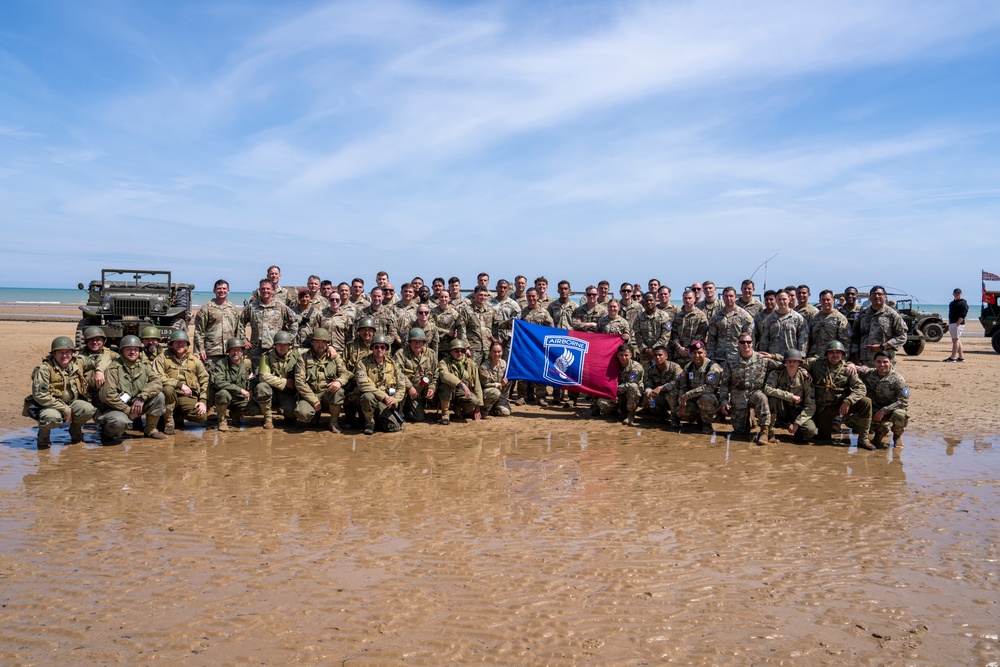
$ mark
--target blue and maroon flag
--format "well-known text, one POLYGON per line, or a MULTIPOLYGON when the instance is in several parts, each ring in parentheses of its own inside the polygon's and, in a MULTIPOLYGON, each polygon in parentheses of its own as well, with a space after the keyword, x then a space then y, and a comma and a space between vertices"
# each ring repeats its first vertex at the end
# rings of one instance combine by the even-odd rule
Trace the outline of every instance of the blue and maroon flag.
POLYGON ((619 365, 616 354, 618 348, 625 340, 619 335, 572 331, 538 325, 514 319, 510 352, 506 377, 511 380, 522 380, 616 400, 619 365))

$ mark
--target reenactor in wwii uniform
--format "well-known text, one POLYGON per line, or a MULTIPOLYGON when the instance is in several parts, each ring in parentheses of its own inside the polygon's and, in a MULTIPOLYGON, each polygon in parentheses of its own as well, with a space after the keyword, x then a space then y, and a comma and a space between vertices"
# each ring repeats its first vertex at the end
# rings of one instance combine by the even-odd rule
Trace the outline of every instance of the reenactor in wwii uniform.
POLYGON ((449 344, 449 356, 439 361, 438 372, 438 393, 441 415, 439 423, 447 426, 450 422, 450 411, 453 407, 458 412, 467 416, 472 415, 476 421, 481 419, 481 407, 483 403, 483 395, 478 371, 466 354, 467 345, 462 339, 456 339, 449 344))
POLYGON ((724 373, 720 366, 708 359, 704 343, 696 339, 689 347, 690 361, 684 366, 683 373, 678 388, 678 418, 672 422, 672 427, 680 427, 680 420, 699 421, 703 433, 710 434, 714 431, 712 425, 718 411, 724 373))
POLYGON ((236 337, 244 338, 242 334, 248 324, 251 330, 249 341, 251 359, 256 363, 272 347, 274 334, 282 330, 291 333, 294 337, 298 330, 298 318, 287 305, 274 298, 273 287, 267 280, 261 280, 258 288, 259 299, 249 305, 242 311, 240 319, 241 328, 236 337))
POLYGON ((190 351, 188 334, 183 331, 176 331, 171 334, 168 347, 153 363, 153 373, 158 375, 162 383, 166 407, 163 432, 168 436, 175 433, 175 409, 179 409, 182 415, 180 427, 183 427, 183 419, 189 419, 197 423, 204 424, 207 420, 207 398, 209 387, 209 376, 203 362, 190 351))
POLYGON ((767 395, 771 416, 767 436, 769 441, 773 440, 775 426, 783 427, 787 424, 787 429, 796 441, 812 441, 818 434, 813 418, 816 408, 812 379, 802 366, 805 358, 799 350, 789 350, 784 360, 784 368, 770 372, 763 392, 767 395))
POLYGON ((395 432, 402 430, 404 423, 403 417, 399 410, 399 404, 409 387, 408 380, 402 370, 389 355, 391 340, 384 334, 374 334, 371 345, 372 353, 360 361, 354 375, 359 395, 359 402, 364 420, 364 435, 372 435, 377 427, 380 431, 395 432))
POLYGON ((902 348, 907 338, 906 326, 900 314, 886 305, 886 293, 884 287, 876 285, 870 291, 869 297, 871 305, 860 312, 853 333, 851 348, 852 357, 864 364, 872 362, 877 352, 886 351, 893 360, 896 350, 902 348))
POLYGON ((38 420, 37 446, 40 450, 50 447, 50 429, 59 424, 69 424, 71 443, 77 443, 83 440, 82 425, 94 417, 96 410, 87 398, 86 372, 93 371, 93 364, 88 359, 76 357, 73 340, 65 336, 59 336, 51 342, 51 351, 32 372, 32 395, 24 400, 24 415, 38 420))
POLYGON ((487 305, 488 290, 484 287, 476 285, 473 301, 462 313, 458 320, 459 337, 468 342, 473 362, 477 366, 488 357, 490 347, 494 341, 494 325, 495 311, 487 305))
POLYGON ((491 345, 489 355, 479 366, 480 382, 482 388, 484 405, 481 412, 484 419, 489 415, 503 417, 510 416, 511 412, 508 397, 510 386, 506 377, 507 363, 503 359, 503 347, 498 341, 491 345))
POLYGON ((811 360, 824 355, 829 343, 835 340, 840 341, 847 349, 851 343, 851 332, 850 325, 846 317, 834 309, 834 297, 831 290, 823 290, 820 294, 820 308, 813 317, 809 329, 810 342, 807 355, 811 360))
POLYGON ((165 439, 165 435, 157 430, 157 423, 166 410, 161 380, 152 370, 151 364, 142 357, 142 342, 138 337, 130 335, 122 338, 119 347, 120 356, 109 368, 99 395, 100 402, 97 420, 101 427, 102 442, 111 442, 123 435, 131 423, 146 415, 146 420, 143 432, 145 437, 156 439, 165 439))
POLYGON ((671 351, 671 359, 680 364, 686 364, 690 358, 690 345, 696 341, 704 343, 707 336, 708 321, 703 311, 695 307, 695 294, 693 290, 688 289, 683 292, 683 308, 674 318, 671 327, 671 335, 669 347, 671 351))
POLYGON ((294 418, 293 414, 296 406, 297 396, 295 385, 295 369, 301 355, 298 349, 293 347, 293 339, 290 333, 283 331, 275 333, 272 348, 260 359, 257 376, 258 382, 254 390, 254 399, 261 407, 264 418, 263 429, 268 430, 273 429, 273 409, 277 408, 287 423, 294 418))
MULTIPOLYGON (((437 382, 438 361, 436 353, 426 346, 426 335, 423 329, 416 327, 409 330, 406 345, 395 353, 394 360, 408 380, 408 389, 402 403, 404 417, 411 422, 423 422, 426 418, 425 407, 434 404, 437 382)), ((422 303, 421 308, 427 310, 427 305, 422 303)))
POLYGON ((647 404, 646 410, 657 421, 671 423, 677 416, 678 384, 684 372, 681 366, 669 360, 668 352, 665 346, 657 345, 654 349, 654 358, 644 366, 644 393, 647 404))
POLYGON ((723 308, 717 311, 709 323, 706 342, 706 348, 709 358, 722 365, 730 361, 734 361, 744 352, 737 343, 739 339, 744 333, 753 339, 753 320, 749 313, 736 305, 737 298, 735 288, 731 287, 726 287, 723 292, 723 308))
POLYGON ((615 412, 622 417, 622 425, 635 426, 635 414, 643 394, 644 378, 644 372, 642 366, 632 359, 631 348, 630 344, 624 343, 618 347, 616 354, 620 366, 617 385, 617 401, 602 397, 593 402, 591 409, 591 416, 609 415, 615 412))
POLYGON ((761 312, 764 308, 764 304, 754 298, 754 292, 755 286, 752 280, 746 279, 741 282, 741 295, 737 302, 737 306, 745 310, 750 314, 752 318, 756 319, 757 314, 761 312))
POLYGON ((364 318, 357 322, 357 334, 355 338, 347 347, 343 356, 343 361, 353 381, 353 375, 361 359, 367 356, 371 353, 371 342, 376 332, 374 322, 369 318, 364 318))
POLYGON ((761 430, 757 441, 758 445, 767 445, 769 436, 768 429, 771 419, 768 398, 763 390, 769 373, 782 367, 781 362, 772 359, 769 354, 754 351, 752 333, 744 332, 738 338, 739 352, 736 358, 728 361, 725 367, 725 377, 722 390, 723 399, 722 412, 729 416, 731 412, 734 435, 738 437, 750 437, 750 410, 754 411, 761 430))
POLYGON ((204 363, 212 363, 225 357, 224 343, 232 337, 242 337, 239 309, 227 299, 230 289, 227 281, 220 279, 215 282, 213 290, 216 298, 206 302, 199 310, 194 319, 194 352, 204 363))
POLYGON ((809 303, 809 298, 811 295, 811 291, 808 285, 803 284, 798 286, 797 291, 797 303, 796 312, 802 315, 807 325, 811 327, 813 318, 819 312, 817 308, 809 303))
POLYGON ((760 350, 782 358, 789 349, 796 349, 805 354, 808 347, 808 326, 802 316, 789 307, 789 294, 784 290, 780 290, 776 296, 777 309, 763 322, 760 350))
POLYGON ((96 404, 99 390, 104 385, 106 372, 119 355, 105 346, 106 338, 102 328, 97 326, 86 327, 84 334, 85 342, 83 347, 79 349, 78 356, 87 359, 94 368, 87 371, 86 376, 90 401, 96 404))
POLYGON ((302 354, 296 363, 295 374, 295 385, 299 398, 294 413, 298 424, 303 425, 310 423, 324 410, 329 411, 328 429, 334 433, 342 433, 338 422, 344 402, 345 392, 344 387, 352 377, 343 360, 329 344, 329 333, 322 329, 317 329, 310 342, 310 348, 302 354))
POLYGON ((347 346, 354 338, 355 321, 352 315, 341 308, 342 299, 339 293, 335 292, 328 298, 329 306, 320 313, 317 327, 327 330, 331 334, 330 345, 341 354, 344 354, 347 346))
POLYGON ((151 365, 157 356, 163 352, 167 346, 161 341, 158 327, 150 325, 143 328, 140 333, 142 345, 141 355, 146 362, 151 365))
POLYGON ((653 360, 655 348, 659 346, 668 346, 671 337, 672 323, 664 311, 657 309, 655 295, 651 292, 647 292, 643 297, 642 302, 644 309, 637 318, 633 327, 633 347, 636 351, 639 359, 649 361, 653 360))
POLYGON ((254 395, 253 364, 244 354, 244 342, 239 338, 233 337, 226 342, 226 357, 215 362, 209 372, 214 404, 218 415, 217 429, 221 432, 228 431, 227 413, 231 418, 233 426, 238 428, 244 415, 270 414, 270 400, 260 398, 254 395))
POLYGON ((810 369, 814 387, 817 411, 814 420, 818 430, 818 437, 828 442, 831 438, 835 418, 838 414, 843 418, 850 414, 857 416, 858 447, 869 450, 875 449, 869 439, 872 412, 872 402, 866 395, 866 387, 856 372, 850 372, 844 360, 846 351, 842 343, 834 341, 829 344, 825 357, 813 362, 810 369))
POLYGON ((891 356, 886 352, 877 352, 874 356, 875 368, 859 367, 858 372, 866 387, 873 404, 873 419, 875 432, 873 442, 874 446, 880 448, 884 447, 884 439, 891 428, 893 438, 893 446, 902 447, 902 435, 908 422, 907 410, 910 391, 905 379, 893 369, 891 356))

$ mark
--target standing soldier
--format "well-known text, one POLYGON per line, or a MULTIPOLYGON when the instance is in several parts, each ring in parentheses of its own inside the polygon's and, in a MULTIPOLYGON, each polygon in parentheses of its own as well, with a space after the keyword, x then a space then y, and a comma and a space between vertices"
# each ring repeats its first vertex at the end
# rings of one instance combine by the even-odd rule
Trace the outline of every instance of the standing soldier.
MULTIPOLYGON (((426 418, 425 408, 433 404, 437 383, 438 360, 436 353, 426 346, 426 335, 423 329, 416 327, 409 330, 406 345, 395 353, 394 360, 401 371, 407 378, 409 384, 405 398, 402 403, 404 417, 411 422, 423 422, 426 418)), ((426 309, 428 305, 422 304, 419 308, 426 309)))
POLYGON ((459 337, 465 339, 469 344, 473 362, 476 367, 488 356, 490 347, 495 340, 493 333, 494 325, 495 311, 487 305, 488 289, 478 284, 474 291, 473 302, 462 311, 458 321, 459 337))
MULTIPOLYGON (((240 325, 240 312, 234 304, 228 301, 229 285, 225 279, 215 281, 213 289, 215 296, 201 307, 194 319, 194 353, 204 363, 210 364, 225 357, 224 345, 226 340, 235 337, 243 337, 240 325)), ((146 338, 144 329, 143 338, 146 338)))
MULTIPOLYGON (((657 303, 656 308, 667 315, 667 322, 672 322, 674 318, 681 310, 671 303, 672 292, 670 287, 666 285, 660 285, 656 293, 657 303)), ((707 312, 705 317, 708 317, 707 312)))
POLYGON ((164 418, 164 434, 173 435, 175 431, 175 409, 179 408, 182 414, 181 427, 185 418, 203 425, 207 420, 207 396, 209 388, 209 376, 203 362, 190 351, 188 334, 184 331, 176 331, 171 334, 167 350, 156 358, 153 365, 153 373, 158 375, 162 383, 166 407, 164 418))
POLYGON ((619 346, 616 353, 620 367, 617 386, 617 402, 602 397, 594 401, 591 410, 591 416, 599 416, 617 410, 619 416, 623 416, 622 425, 635 426, 635 413, 643 394, 644 374, 642 366, 632 359, 631 347, 626 343, 619 346))
POLYGON ((467 345, 462 339, 456 339, 449 344, 449 356, 439 361, 438 376, 438 393, 441 416, 439 424, 446 425, 450 424, 450 411, 454 402, 456 411, 467 416, 472 415, 476 421, 481 420, 481 407, 483 403, 483 395, 478 370, 466 356, 467 345))
POLYGON ((500 279, 496 284, 497 296, 490 300, 489 304, 496 311, 496 334, 504 349, 504 359, 508 359, 513 322, 519 315, 521 309, 515 300, 509 296, 510 286, 508 280, 500 279))
POLYGON ((830 341, 839 340, 847 348, 851 343, 851 329, 847 318, 842 314, 834 309, 834 297, 831 290, 827 289, 820 292, 820 308, 813 317, 810 326, 808 356, 811 360, 824 355, 830 341))
POLYGON ((832 435, 834 420, 837 415, 843 418, 850 414, 857 415, 858 447, 868 450, 875 450, 869 439, 869 433, 872 415, 872 402, 866 395, 866 387, 856 372, 850 372, 844 360, 846 351, 842 343, 834 341, 829 344, 824 358, 816 359, 809 370, 813 380, 817 410, 814 420, 818 430, 818 438, 829 442, 832 435))
POLYGON ((85 373, 94 369, 90 359, 76 357, 73 340, 66 336, 59 336, 52 341, 50 354, 32 372, 32 394, 24 403, 24 414, 38 420, 37 448, 42 449, 50 448, 50 429, 59 424, 69 424, 71 443, 77 443, 83 440, 82 425, 94 417, 96 411, 93 405, 87 401, 87 385, 85 373))
POLYGON ((891 428, 894 447, 902 448, 902 435, 908 422, 907 410, 910 391, 905 379, 892 368, 892 359, 887 352, 879 352, 874 355, 875 368, 859 367, 858 372, 866 386, 873 405, 873 419, 875 431, 873 443, 875 447, 883 448, 885 438, 891 428))
POLYGON ((625 318, 621 316, 621 303, 616 299, 610 299, 606 305, 608 312, 597 321, 597 329, 598 333, 619 335, 631 346, 631 327, 629 323, 625 318))
POLYGON ((239 338, 233 337, 226 342, 226 357, 215 362, 210 370, 210 383, 212 387, 218 418, 217 428, 221 432, 228 431, 227 412, 231 418, 233 427, 239 428, 244 415, 270 414, 270 399, 262 400, 255 397, 251 391, 253 387, 252 377, 252 362, 244 356, 244 342, 239 338))
POLYGON ((647 292, 643 297, 644 311, 638 315, 633 328, 634 338, 633 346, 639 358, 650 362, 654 357, 655 347, 668 345, 671 337, 672 323, 665 312, 657 308, 654 292, 647 292))
POLYGON ((328 429, 334 433, 342 433, 338 422, 344 402, 344 387, 352 377, 343 360, 329 344, 329 333, 319 328, 312 337, 309 349, 297 360, 295 372, 295 386, 299 397, 294 414, 299 424, 304 425, 313 421, 325 408, 329 413, 328 429))
POLYGON ((811 378, 802 366, 805 357, 799 350, 788 350, 784 363, 784 368, 769 373, 764 391, 767 396, 771 415, 767 436, 769 442, 774 440, 774 427, 787 425, 787 429, 796 441, 812 441, 818 433, 813 417, 816 409, 815 394, 811 378))
POLYGON ((312 296, 308 288, 303 288, 298 291, 297 302, 291 309, 292 313, 298 318, 296 329, 293 333, 297 345, 303 347, 307 345, 308 338, 319 323, 322 309, 312 302, 312 296))
POLYGON ((333 292, 328 299, 329 306, 321 312, 317 326, 327 330, 331 335, 330 342, 332 347, 343 355, 349 342, 353 341, 355 321, 352 316, 341 308, 342 298, 338 292, 333 292))
MULTIPOLYGON (((735 288, 730 286, 723 290, 723 308, 717 311, 714 317, 709 322, 706 345, 707 353, 710 359, 724 366, 728 361, 734 361, 745 352, 738 344, 739 338, 745 334, 753 339, 753 320, 748 312, 738 307, 736 303, 737 298, 735 288)), ((751 347, 747 352, 753 352, 751 347)))
POLYGON ((561 280, 557 285, 558 298, 550 302, 547 309, 553 321, 553 326, 557 328, 569 330, 573 328, 572 323, 573 312, 577 308, 577 304, 570 298, 571 286, 569 281, 561 280))
MULTIPOLYGON (((552 327, 554 322, 547 309, 541 306, 538 299, 538 291, 534 287, 526 290, 526 305, 521 312, 520 319, 537 325, 552 327)), ((525 400, 530 403, 539 402, 543 407, 547 405, 546 398, 546 390, 544 386, 526 382, 522 385, 526 388, 516 404, 522 404, 525 400), (537 393, 542 394, 537 397, 537 393)))
POLYGON ((514 291, 510 298, 514 299, 517 302, 520 310, 523 310, 527 305, 526 289, 527 285, 527 278, 522 275, 517 275, 514 280, 514 291))
POLYGON ((438 353, 439 359, 447 356, 450 342, 458 338, 458 320, 461 314, 458 308, 452 307, 450 294, 443 289, 438 296, 438 305, 431 310, 431 319, 438 332, 440 343, 438 353))
POLYGON ((101 441, 108 444, 123 435, 130 424, 145 414, 146 420, 143 432, 145 437, 156 439, 165 439, 165 435, 159 432, 156 427, 160 416, 165 413, 165 402, 160 378, 153 373, 151 366, 142 356, 142 342, 138 337, 130 335, 122 338, 119 347, 120 356, 109 368, 99 395, 101 412, 96 421, 101 425, 101 441))
POLYGON ((811 291, 808 285, 803 284, 798 286, 797 291, 797 299, 798 305, 796 310, 805 320, 807 325, 812 326, 812 320, 819 311, 816 307, 809 303, 809 298, 811 295, 811 291))
POLYGON ((274 298, 273 286, 266 280, 261 280, 258 287, 259 299, 249 305, 242 311, 240 319, 241 328, 236 337, 245 338, 242 334, 249 323, 251 330, 249 341, 251 359, 255 364, 272 347, 274 334, 283 330, 296 335, 298 328, 298 318, 288 306, 274 298))
POLYGON ((857 324, 856 320, 862 309, 861 305, 857 302, 858 296, 858 289, 853 286, 849 286, 845 289, 844 296, 844 304, 839 308, 839 312, 847 318, 853 331, 857 324))
MULTIPOLYGON (((281 273, 280 267, 273 265, 268 268, 265 280, 271 284, 271 299, 284 305, 290 308, 295 305, 297 300, 295 291, 290 288, 285 288, 280 285, 281 273)), ((261 299, 260 289, 259 288, 251 294, 251 304, 261 299)))
POLYGON ((571 316, 571 322, 573 330, 595 332, 597 331, 597 323, 600 318, 607 314, 607 308, 597 303, 598 296, 600 295, 595 285, 589 285, 585 291, 585 304, 575 308, 571 316))
MULTIPOLYGON (((754 410, 760 429, 757 445, 767 445, 769 436, 768 427, 771 421, 768 399, 763 390, 769 373, 782 367, 781 363, 772 359, 768 353, 754 352, 753 347, 753 337, 748 331, 740 334, 738 341, 739 351, 737 358, 728 361, 726 366, 722 392, 723 398, 722 413, 729 416, 732 411, 732 423, 735 436, 746 438, 750 433, 750 411, 754 410)), ((732 297, 735 301, 735 289, 732 297)))
POLYGON ((906 326, 900 314, 886 305, 886 291, 881 285, 872 286, 869 294, 870 306, 859 312, 851 346, 852 356, 865 364, 872 362, 877 352, 885 351, 894 359, 895 351, 905 344, 907 337, 906 326))
POLYGON ((479 371, 484 403, 481 413, 484 419, 490 415, 504 417, 511 414, 508 396, 510 385, 506 377, 507 363, 503 359, 503 346, 498 342, 494 342, 490 348, 489 357, 480 364, 479 371))
POLYGON ((764 300, 764 308, 754 316, 754 328, 755 348, 761 352, 761 342, 765 323, 769 315, 776 311, 776 292, 773 290, 766 290, 763 296, 764 300))
POLYGON ((397 432, 403 429, 404 421, 399 409, 399 402, 404 397, 409 384, 402 370, 389 356, 390 338, 383 334, 375 334, 371 345, 372 353, 360 361, 354 375, 359 395, 359 402, 364 419, 364 435, 372 435, 376 427, 381 431, 397 432))
POLYGON ((690 345, 696 341, 704 343, 707 336, 708 321, 703 311, 695 307, 695 291, 687 288, 683 293, 683 308, 674 318, 671 327, 671 335, 669 347, 672 351, 671 359, 682 365, 687 363, 690 359, 690 345))
POLYGON ((809 330, 804 318, 790 308, 790 296, 786 290, 780 290, 776 295, 777 309, 764 320, 760 350, 782 358, 789 349, 797 349, 804 354, 807 352, 809 330))
POLYGON ((672 423, 677 417, 677 394, 678 384, 683 375, 683 369, 677 364, 669 360, 668 351, 664 345, 656 345, 653 358, 644 368, 644 390, 649 412, 656 421, 672 423))
POLYGON ((701 424, 702 434, 713 434, 713 423, 719 407, 719 396, 722 390, 723 370, 714 362, 708 359, 704 343, 696 339, 689 347, 690 361, 685 365, 683 374, 678 386, 678 419, 671 423, 673 427, 680 427, 680 419, 695 421, 701 424))
POLYGON ((371 321, 374 327, 376 334, 380 333, 386 335, 392 340, 395 338, 395 318, 393 313, 390 308, 384 304, 384 291, 379 287, 374 287, 370 293, 370 304, 359 311, 358 319, 367 319, 371 321))
MULTIPOLYGON (((624 282, 620 287, 620 314, 628 321, 631 328, 634 329, 638 316, 644 310, 643 306, 640 302, 641 294, 634 291, 634 286, 628 282, 624 282)), ((635 349, 634 343, 632 348, 635 349)))
POLYGON ((723 304, 716 296, 717 289, 715 284, 711 279, 703 282, 704 297, 701 301, 697 302, 696 307, 702 310, 706 314, 706 319, 710 322, 717 312, 722 308, 723 304))
POLYGON ((298 349, 293 349, 293 338, 289 332, 280 331, 275 334, 272 348, 260 359, 257 376, 259 381, 254 389, 255 401, 261 405, 264 418, 263 429, 268 430, 273 429, 273 409, 277 407, 286 423, 291 421, 296 406, 295 371, 296 365, 301 355, 298 349))
POLYGON ((747 311, 753 318, 764 309, 764 304, 754 298, 755 285, 751 279, 744 279, 741 284, 741 296, 737 301, 737 305, 747 311))

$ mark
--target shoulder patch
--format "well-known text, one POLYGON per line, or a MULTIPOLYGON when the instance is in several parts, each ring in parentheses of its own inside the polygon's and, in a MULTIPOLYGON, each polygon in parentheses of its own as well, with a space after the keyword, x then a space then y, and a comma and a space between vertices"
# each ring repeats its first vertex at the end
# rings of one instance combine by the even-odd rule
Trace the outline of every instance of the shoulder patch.
POLYGON ((909 397, 910 395, 910 391, 908 386, 904 386, 902 389, 902 392, 905 397, 909 397))
POLYGON ((717 374, 713 373, 709 375, 707 379, 710 381, 714 381, 715 377, 716 379, 716 375, 717 374))
POLYGON ((364 379, 366 377, 366 373, 362 370, 358 370, 356 373, 356 377, 360 379, 364 379))

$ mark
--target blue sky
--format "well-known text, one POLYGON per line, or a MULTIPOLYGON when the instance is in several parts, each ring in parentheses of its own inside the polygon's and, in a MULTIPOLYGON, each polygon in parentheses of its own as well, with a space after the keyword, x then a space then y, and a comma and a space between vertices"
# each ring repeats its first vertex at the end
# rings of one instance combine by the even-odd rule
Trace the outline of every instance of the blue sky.
POLYGON ((251 289, 270 263, 282 265, 286 284, 302 284, 311 272, 338 281, 386 269, 397 285, 413 276, 457 275, 470 285, 482 269, 494 276, 568 278, 580 290, 587 282, 660 279, 675 289, 698 279, 737 285, 768 258, 767 287, 806 282, 818 289, 880 283, 907 290, 929 303, 947 302, 955 285, 975 296, 981 268, 1000 272, 1000 3, 992 1, 642 2, 34 2, 9 0, 0 5, 0 272, 1 285, 63 287, 94 278, 102 266, 167 269, 204 289, 223 276, 237 289, 251 289))

